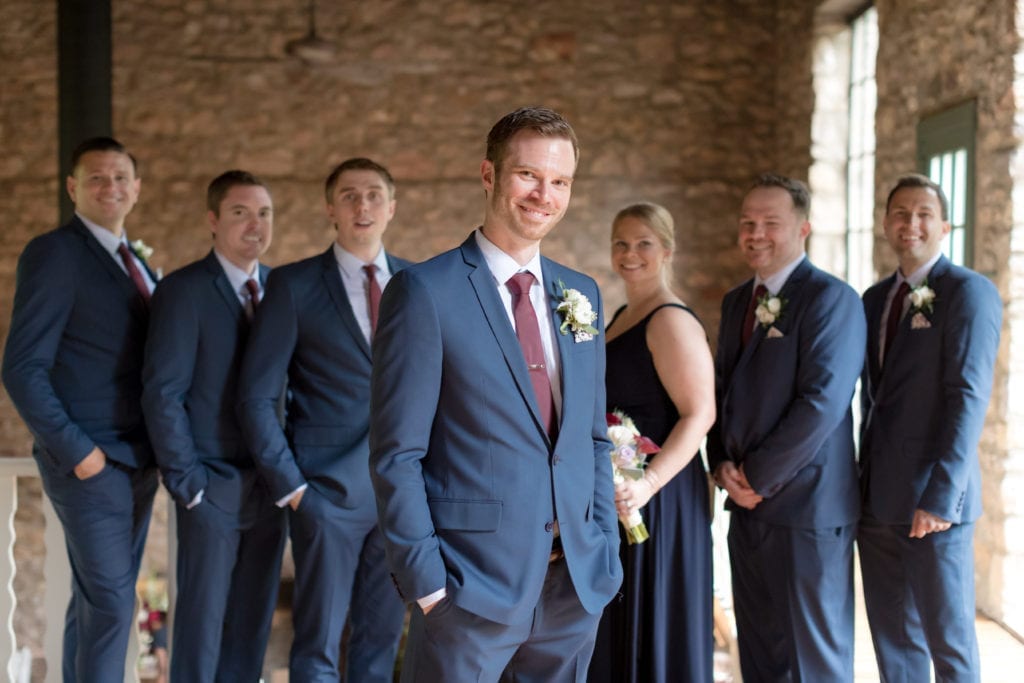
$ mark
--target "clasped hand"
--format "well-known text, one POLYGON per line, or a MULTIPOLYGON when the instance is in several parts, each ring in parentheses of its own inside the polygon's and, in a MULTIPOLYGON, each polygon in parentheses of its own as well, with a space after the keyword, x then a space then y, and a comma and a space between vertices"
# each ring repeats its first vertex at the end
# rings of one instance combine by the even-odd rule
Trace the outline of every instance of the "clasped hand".
POLYGON ((724 462, 716 469, 715 480, 718 485, 725 489, 731 499, 738 505, 752 511, 763 499, 750 485, 743 471, 742 464, 739 468, 733 462, 724 462))

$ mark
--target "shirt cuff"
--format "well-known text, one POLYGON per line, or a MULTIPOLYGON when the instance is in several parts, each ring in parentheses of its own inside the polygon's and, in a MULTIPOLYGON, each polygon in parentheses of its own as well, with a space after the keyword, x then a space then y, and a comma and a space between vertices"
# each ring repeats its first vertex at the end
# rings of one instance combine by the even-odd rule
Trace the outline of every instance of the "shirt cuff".
POLYGON ((426 596, 417 599, 416 601, 420 608, 423 610, 440 601, 447 596, 446 588, 442 587, 442 588, 426 596))
POLYGON ((195 496, 186 506, 186 510, 191 510, 195 507, 202 502, 204 494, 205 489, 201 489, 195 496))
POLYGON ((294 497, 308 488, 308 483, 304 483, 290 493, 278 500, 275 504, 281 508, 287 506, 294 497))

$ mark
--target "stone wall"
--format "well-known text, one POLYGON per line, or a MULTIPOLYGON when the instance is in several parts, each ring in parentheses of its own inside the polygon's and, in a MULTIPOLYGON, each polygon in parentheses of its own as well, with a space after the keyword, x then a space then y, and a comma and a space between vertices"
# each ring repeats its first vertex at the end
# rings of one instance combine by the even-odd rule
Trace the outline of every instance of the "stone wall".
POLYGON ((306 32, 305 4, 291 0, 164 3, 125 0, 115 3, 115 130, 136 149, 144 165, 143 195, 131 229, 156 247, 156 262, 168 270, 199 256, 206 248, 201 191, 211 176, 230 166, 243 166, 267 177, 277 202, 277 236, 268 260, 279 263, 316 253, 332 238, 323 215, 320 184, 331 166, 349 155, 371 155, 389 166, 398 180, 400 203, 387 243, 395 252, 419 260, 459 243, 482 216, 478 172, 486 129, 503 113, 525 103, 544 103, 564 112, 577 128, 584 151, 567 220, 546 243, 546 253, 597 276, 614 305, 622 295, 607 266, 606 241, 609 220, 620 205, 640 198, 664 202, 677 218, 680 249, 677 272, 682 292, 713 328, 722 292, 744 274, 731 248, 739 191, 755 172, 779 166, 805 177, 809 149, 810 80, 808 62, 811 2, 774 4, 761 2, 586 2, 513 4, 456 0, 422 3, 388 1, 369 4, 318 3, 318 32, 336 45, 336 56, 326 64, 307 64, 287 53, 285 44, 306 32), (794 59, 789 72, 775 67, 785 59, 794 59))
MULTIPOLYGON (((663 0, 630 3, 602 0, 555 3, 440 0, 432 2, 318 3, 318 32, 336 45, 333 59, 312 65, 288 54, 287 43, 307 32, 306 3, 300 0, 113 0, 113 132, 138 155, 143 182, 140 203, 128 223, 129 234, 155 247, 154 264, 168 272, 203 255, 208 249, 203 191, 210 178, 229 167, 244 167, 270 183, 276 204, 276 237, 267 262, 279 264, 321 252, 334 238, 323 212, 322 181, 333 164, 354 155, 372 156, 390 167, 398 182, 399 210, 385 242, 397 254, 420 260, 459 243, 483 217, 479 172, 486 130, 503 113, 523 104, 542 103, 564 112, 580 134, 582 155, 569 214, 545 243, 544 253, 595 276, 611 309, 623 302, 622 289, 608 266, 608 223, 620 205, 643 199, 664 203, 676 218, 679 249, 675 273, 680 292, 702 317, 714 342, 721 296, 749 274, 735 247, 735 218, 744 189, 755 173, 775 169, 806 179, 810 156, 812 0, 794 2, 663 0)), ((57 218, 55 6, 33 0, 3 0, 0 9, 0 129, 8 153, 0 162, 0 335, 6 338, 16 258, 29 238, 53 227, 57 218)), ((27 456, 31 440, 4 393, 0 394, 0 456, 27 456)), ((20 584, 19 637, 36 647, 41 626, 30 613, 40 586, 20 584)), ((19 539, 31 540, 38 533, 39 515, 29 506, 20 516, 19 539)), ((26 483, 28 500, 38 500, 38 486, 26 483)), ((39 558, 41 547, 33 546, 20 557, 39 558)))
MULTIPOLYGON (((0 158, 0 332, 5 340, 11 310, 17 257, 29 238, 55 225, 58 216, 56 89, 56 20, 55 3, 40 3, 35 0, 4 0, 0 5, 0 137, 5 151, 0 158)), ((38 656, 43 635, 41 575, 44 554, 41 489, 38 479, 21 479, 18 486, 19 507, 14 521, 17 537, 13 554, 19 573, 13 582, 19 604, 13 622, 19 646, 28 645, 38 656)), ((0 456, 28 455, 30 438, 4 391, 0 391, 0 456)), ((32 667, 39 677, 43 670, 42 661, 37 660, 32 667)))
MULTIPOLYGON (((899 174, 916 169, 916 123, 922 118, 974 98, 977 102, 975 268, 993 279, 1006 302, 1022 297, 1019 285, 1011 286, 1011 227, 1019 231, 1020 215, 1014 216, 1012 196, 1016 187, 1010 170, 1018 145, 1015 115, 1021 104, 1014 94, 1014 59, 1021 43, 1016 28, 1019 2, 964 2, 956 0, 881 0, 877 3, 879 24, 876 188, 876 226, 880 226, 887 192, 899 174)), ((1024 565, 1020 536, 1012 537, 1011 530, 1020 527, 1023 494, 1018 484, 1024 471, 1024 440, 1008 441, 1008 393, 1011 359, 1020 357, 1020 322, 1006 316, 992 399, 980 448, 985 514, 977 525, 976 546, 978 608, 1023 633, 1024 594, 1013 578, 1024 565)), ((882 238, 880 229, 874 257, 880 275, 895 268, 895 258, 882 238)))

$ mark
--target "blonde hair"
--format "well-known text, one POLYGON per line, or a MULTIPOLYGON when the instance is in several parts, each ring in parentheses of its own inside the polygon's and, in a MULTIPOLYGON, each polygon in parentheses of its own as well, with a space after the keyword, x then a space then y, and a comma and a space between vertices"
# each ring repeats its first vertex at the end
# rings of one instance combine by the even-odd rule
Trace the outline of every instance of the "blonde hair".
POLYGON ((651 202, 639 202, 625 207, 618 212, 613 220, 612 227, 613 233, 615 228, 622 219, 632 217, 640 220, 653 231, 663 247, 674 253, 675 249, 675 238, 674 221, 669 211, 662 206, 651 202))

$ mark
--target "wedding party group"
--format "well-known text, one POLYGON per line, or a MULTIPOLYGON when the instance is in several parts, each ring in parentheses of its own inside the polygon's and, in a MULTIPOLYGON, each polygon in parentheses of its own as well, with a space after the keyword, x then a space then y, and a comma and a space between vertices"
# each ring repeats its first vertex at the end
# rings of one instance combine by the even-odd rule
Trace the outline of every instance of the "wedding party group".
POLYGON ((710 683, 713 679, 711 481, 728 494, 728 548, 743 681, 853 681, 855 541, 879 678, 889 682, 981 681, 974 616, 973 533, 981 508, 978 446, 990 395, 1003 306, 992 282, 941 255, 950 207, 940 185, 916 173, 898 178, 887 195, 882 229, 899 268, 863 294, 812 264, 806 254, 811 198, 803 182, 768 172, 753 181, 736 212, 737 247, 752 276, 725 294, 714 355, 703 323, 673 289, 676 227, 666 208, 643 200, 620 209, 609 228, 611 266, 623 284, 627 302, 607 318, 595 279, 541 256, 541 243, 567 213, 579 160, 579 143, 570 122, 552 109, 528 106, 506 114, 489 131, 479 172, 484 198, 483 220, 459 246, 415 265, 383 249, 383 236, 396 211, 396 185, 385 165, 361 156, 343 161, 324 180, 324 207, 337 238, 320 254, 271 269, 259 261, 273 239, 274 208, 270 186, 246 170, 224 171, 207 186, 208 255, 161 278, 148 264, 149 247, 127 237, 125 223, 141 192, 136 158, 113 137, 88 138, 75 149, 66 186, 76 211, 68 224, 31 239, 21 255, 2 372, 5 389, 31 432, 43 486, 63 527, 74 583, 64 626, 63 681, 85 683, 121 682, 135 613, 136 581, 158 482, 174 499, 177 540, 170 677, 176 683, 259 681, 288 539, 295 565, 289 681, 391 682, 408 613, 400 679, 409 682, 710 683), (860 380, 859 425, 851 405, 860 380))

